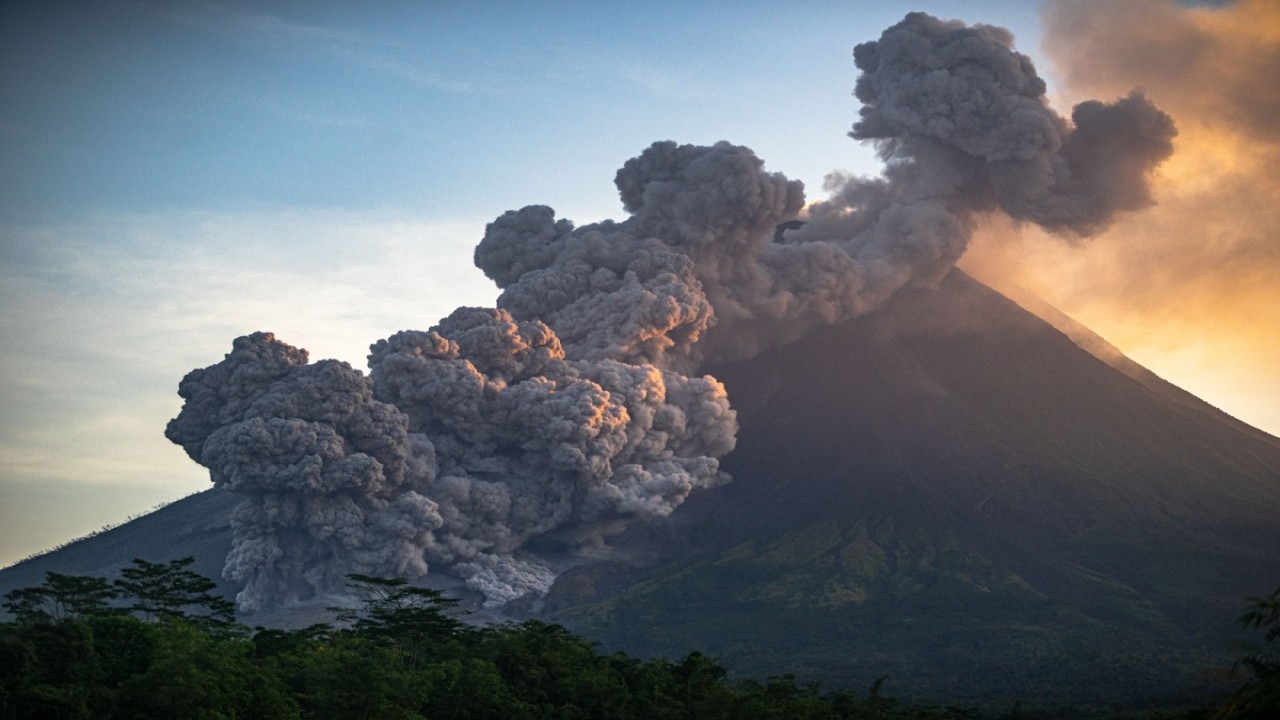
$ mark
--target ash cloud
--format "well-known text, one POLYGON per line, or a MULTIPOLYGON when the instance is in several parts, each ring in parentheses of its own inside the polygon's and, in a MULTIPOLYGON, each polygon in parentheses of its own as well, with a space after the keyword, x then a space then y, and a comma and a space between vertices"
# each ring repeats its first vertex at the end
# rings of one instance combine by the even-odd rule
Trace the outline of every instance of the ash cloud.
POLYGON ((1169 0, 1131 0, 1122 4, 1097 0, 1054 0, 1044 9, 1045 48, 1068 90, 1074 93, 1109 92, 1138 83, 1184 121, 1195 124, 1209 123, 1264 144, 1280 143, 1280 85, 1275 82, 1280 65, 1280 6, 1271 0, 1240 0, 1215 7, 1188 7, 1169 0))
POLYGON ((803 186, 772 171, 750 149, 725 142, 706 147, 658 141, 624 164, 615 178, 627 219, 577 226, 543 205, 507 212, 487 226, 474 261, 501 290, 494 308, 461 308, 427 331, 401 331, 371 346, 368 377, 335 360, 308 365, 306 353, 261 333, 239 339, 222 363, 190 373, 179 388, 186 405, 166 432, 222 485, 245 496, 226 573, 247 585, 239 600, 245 610, 326 593, 348 572, 418 576, 441 564, 496 606, 527 593, 543 593, 556 576, 529 551, 530 544, 584 554, 600 547, 631 521, 668 516, 692 492, 725 481, 718 460, 733 448, 737 422, 722 385, 698 369, 738 359, 872 310, 903 285, 940 279, 965 251, 978 214, 997 210, 1075 238, 1103 228, 1116 213, 1150 205, 1147 175, 1171 150, 1173 122, 1140 94, 1077 106, 1070 122, 1047 107, 1044 83, 1004 30, 912 15, 855 51, 857 97, 865 104, 850 136, 875 143, 887 166, 882 178, 830 178, 831 198, 805 209, 803 186))
POLYGON ((578 360, 568 358, 550 327, 539 321, 516 322, 504 309, 459 308, 429 332, 404 331, 374 345, 369 359, 375 396, 396 404, 409 417, 409 430, 433 439, 438 474, 429 491, 439 503, 443 523, 426 547, 428 557, 446 563, 467 562, 490 575, 538 575, 529 569, 477 557, 487 555, 509 556, 534 536, 580 550, 598 546, 628 518, 666 516, 692 492, 721 480, 717 459, 732 449, 736 423, 723 388, 714 378, 682 376, 650 364, 632 364, 610 359, 578 360))
POLYGON ((237 338, 231 352, 218 364, 188 373, 178 388, 185 401, 181 414, 170 422, 165 434, 210 471, 211 481, 247 498, 231 518, 235 544, 226 562, 225 575, 246 585, 237 600, 243 610, 252 611, 269 602, 287 602, 312 596, 317 588, 341 587, 346 573, 356 572, 397 576, 419 576, 427 571, 421 548, 442 521, 435 502, 422 494, 433 478, 429 440, 409 437, 407 417, 395 407, 374 399, 372 382, 346 363, 326 359, 310 366, 306 352, 276 340, 269 332, 237 338))
POLYGON ((858 253, 872 260, 901 254, 898 233, 877 232, 877 221, 887 213, 892 217, 945 213, 955 216, 956 235, 927 235, 910 245, 923 273, 954 262, 968 245, 974 214, 998 210, 1017 220, 1029 221, 1069 237, 1089 236, 1108 225, 1119 211, 1143 209, 1152 203, 1148 178, 1155 166, 1170 156, 1176 131, 1172 119, 1135 90, 1115 102, 1086 101, 1074 107, 1070 123, 1050 108, 1045 97, 1046 86, 1028 58, 1012 50, 1012 36, 1004 29, 981 25, 969 27, 915 13, 884 32, 880 40, 856 46, 854 56, 861 72, 854 93, 863 105, 850 137, 873 142, 887 165, 884 180, 834 178, 828 183, 835 196, 810 210, 811 223, 798 235, 847 237, 858 253))

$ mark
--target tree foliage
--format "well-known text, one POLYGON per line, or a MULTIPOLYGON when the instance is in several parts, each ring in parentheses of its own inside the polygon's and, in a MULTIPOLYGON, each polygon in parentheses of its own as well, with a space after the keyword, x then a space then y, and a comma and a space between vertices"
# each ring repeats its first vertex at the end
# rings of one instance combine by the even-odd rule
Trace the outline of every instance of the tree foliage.
MULTIPOLYGON (((398 579, 350 575, 350 587, 360 602, 337 612, 337 626, 322 624, 299 630, 258 628, 252 631, 232 623, 229 604, 211 594, 213 583, 188 570, 189 558, 163 563, 136 560, 119 581, 50 574, 43 585, 9 593, 4 604, 15 620, 0 624, 0 718, 388 718, 454 720, 559 718, 672 720, 753 718, 787 720, 958 720, 980 716, 974 710, 903 703, 880 694, 881 678, 864 695, 846 690, 827 692, 817 683, 801 684, 792 675, 734 680, 715 659, 696 652, 679 659, 640 660, 621 653, 602 654, 595 644, 557 625, 536 621, 477 628, 460 621, 454 600, 398 579)), ((1280 593, 1254 599, 1241 623, 1263 631, 1266 645, 1242 660, 1252 677, 1230 700, 1213 708, 1193 711, 1185 717, 1276 718, 1277 646, 1280 635, 1280 593)), ((1016 707, 1008 717, 1024 717, 1016 707)))
POLYGON ((133 565, 122 570, 122 577, 112 583, 130 603, 126 608, 149 622, 164 619, 177 619, 212 628, 230 626, 234 620, 234 606, 230 601, 212 594, 217 585, 211 580, 188 569, 195 559, 189 556, 164 563, 153 563, 140 559, 133 559, 133 565))
POLYGON ((358 574, 348 575, 349 587, 363 600, 359 608, 331 608, 339 621, 348 624, 351 632, 399 649, 411 665, 451 650, 456 643, 467 641, 471 627, 449 614, 456 613, 457 601, 435 590, 411 586, 402 578, 387 579, 358 574))
POLYGON ((1263 632, 1263 645, 1250 652, 1240 659, 1240 664, 1249 674, 1247 681, 1220 707, 1216 717, 1246 720, 1273 720, 1280 717, 1280 587, 1269 596, 1249 597, 1248 609, 1237 621, 1247 629, 1255 629, 1263 632))
POLYGON ((44 584, 39 586, 14 590, 6 595, 4 608, 22 621, 55 621, 113 612, 111 601, 119 596, 119 590, 104 579, 95 577, 66 575, 48 571, 44 584))

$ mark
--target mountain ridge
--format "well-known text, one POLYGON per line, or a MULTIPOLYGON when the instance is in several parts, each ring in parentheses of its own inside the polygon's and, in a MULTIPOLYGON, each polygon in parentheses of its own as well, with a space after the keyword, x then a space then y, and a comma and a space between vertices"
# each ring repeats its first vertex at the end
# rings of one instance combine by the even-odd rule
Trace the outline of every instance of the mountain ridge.
POLYGON ((1242 420, 1165 379, 1130 358, 1110 342, 1070 316, 1042 299, 1020 287, 1004 287, 1000 292, 1008 299, 1061 332, 1082 349, 1116 369, 1138 381, 1151 390, 1189 408, 1207 413, 1254 437, 1280 446, 1280 438, 1242 420))

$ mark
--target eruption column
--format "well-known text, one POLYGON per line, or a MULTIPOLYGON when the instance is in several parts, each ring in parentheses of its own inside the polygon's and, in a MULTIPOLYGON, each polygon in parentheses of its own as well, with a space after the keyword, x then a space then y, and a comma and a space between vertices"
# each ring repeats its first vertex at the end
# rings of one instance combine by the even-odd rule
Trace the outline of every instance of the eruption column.
POLYGON ((242 609, 325 594, 351 572, 421 576, 430 562, 444 564, 495 605, 548 588, 555 575, 526 551, 530 540, 580 553, 601 545, 636 518, 666 517, 693 491, 725 481, 717 462, 734 447, 736 420, 720 382, 695 372, 709 363, 748 358, 769 347, 868 312, 905 284, 935 282, 963 255, 978 213, 1000 211, 1077 239, 1103 228, 1117 212, 1149 205, 1148 174, 1172 152, 1173 122, 1140 95, 1076 106, 1070 123, 1047 106, 1044 83, 1004 29, 944 22, 917 12, 854 51, 861 113, 850 136, 874 143, 886 166, 882 178, 829 177, 829 198, 806 208, 802 184, 768 171, 750 149, 725 142, 703 147, 660 141, 625 163, 614 178, 629 218, 577 227, 542 205, 507 212, 487 226, 474 261, 501 289, 496 308, 460 308, 428 331, 402 331, 371 346, 369 378, 335 360, 308 365, 306 353, 262 333, 238 339, 225 361, 187 375, 178 391, 187 403, 166 434, 210 470, 212 481, 247 497, 234 519, 235 543, 225 572, 245 584, 242 609))

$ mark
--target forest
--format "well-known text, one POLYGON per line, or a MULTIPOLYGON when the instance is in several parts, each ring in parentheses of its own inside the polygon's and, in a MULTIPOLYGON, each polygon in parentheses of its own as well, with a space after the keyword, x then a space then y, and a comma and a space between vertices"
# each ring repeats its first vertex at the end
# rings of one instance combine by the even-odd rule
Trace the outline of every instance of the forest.
MULTIPOLYGON (((188 569, 191 557, 161 564, 137 559, 115 579, 48 573, 44 584, 7 593, 3 607, 12 618, 0 624, 0 720, 98 718, 382 718, 468 720, 485 718, 642 719, 743 718, 944 720, 993 716, 974 708, 898 701, 880 694, 880 680, 865 691, 830 690, 783 675, 760 679, 734 678, 712 658, 695 651, 680 659, 636 659, 623 653, 603 654, 592 641, 538 620, 483 627, 465 623, 454 599, 399 579, 349 575, 352 607, 332 608, 335 622, 294 630, 251 628, 235 622, 233 604, 213 594, 214 582, 188 569)), ((1233 693, 1199 707, 1129 713, 1128 718, 1280 718, 1280 592, 1249 599, 1240 623, 1261 633, 1261 641, 1236 663, 1241 685, 1233 693)), ((1082 714, 1067 708, 1044 716, 1015 704, 994 718, 1068 717, 1082 714)))

